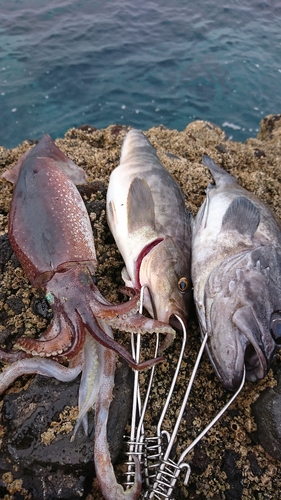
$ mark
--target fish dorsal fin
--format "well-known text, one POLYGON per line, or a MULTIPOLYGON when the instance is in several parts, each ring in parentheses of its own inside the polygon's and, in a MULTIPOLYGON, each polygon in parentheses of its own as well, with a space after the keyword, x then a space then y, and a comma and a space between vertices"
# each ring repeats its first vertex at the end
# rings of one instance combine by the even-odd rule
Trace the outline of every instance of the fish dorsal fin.
POLYGON ((155 229, 155 219, 154 202, 150 188, 146 180, 136 177, 132 182, 128 191, 127 204, 128 231, 132 232, 142 227, 147 226, 155 229))
POLYGON ((216 186, 218 187, 223 186, 227 186, 233 184, 237 184, 237 179, 224 170, 214 162, 214 160, 207 155, 203 155, 202 160, 203 165, 205 165, 210 171, 215 181, 216 186))
POLYGON ((241 234, 248 234, 251 238, 256 231, 260 221, 260 215, 259 211, 255 205, 251 201, 245 197, 241 196, 236 198, 232 201, 223 217, 222 224, 222 230, 235 230, 241 234))

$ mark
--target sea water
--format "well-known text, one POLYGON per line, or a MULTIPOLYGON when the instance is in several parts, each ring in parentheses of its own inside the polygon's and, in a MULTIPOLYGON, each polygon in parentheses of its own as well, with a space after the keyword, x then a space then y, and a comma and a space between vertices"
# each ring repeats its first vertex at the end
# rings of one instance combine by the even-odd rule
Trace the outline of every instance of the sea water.
POLYGON ((260 121, 266 114, 281 112, 281 4, 280 0, 99 0, 1 0, 0 11, 0 145, 10 148, 27 139, 38 139, 46 132, 54 138, 63 135, 69 127, 87 124, 100 128, 117 122, 145 130, 155 125, 161 124, 181 131, 189 122, 199 119, 211 121, 223 128, 235 141, 256 135, 260 121))

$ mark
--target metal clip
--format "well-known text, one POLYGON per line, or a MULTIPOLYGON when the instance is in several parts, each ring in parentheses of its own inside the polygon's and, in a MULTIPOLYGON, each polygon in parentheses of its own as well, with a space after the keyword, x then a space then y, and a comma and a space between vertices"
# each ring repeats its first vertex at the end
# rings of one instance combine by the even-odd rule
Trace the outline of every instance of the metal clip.
POLYGON ((161 437, 165 436, 168 440, 168 446, 164 454, 160 454, 160 462, 153 486, 152 486, 151 490, 145 493, 143 498, 156 499, 171 499, 173 491, 181 471, 185 468, 186 470, 184 484, 187 485, 189 481, 191 470, 189 464, 184 461, 186 457, 195 446, 217 422, 237 397, 244 385, 245 381, 246 370, 244 369, 243 377, 240 385, 237 391, 211 421, 196 438, 184 451, 180 456, 177 462, 172 461, 170 458, 170 453, 177 434, 180 423, 193 383, 198 367, 207 339, 207 335, 203 340, 203 341, 189 382, 173 432, 171 437, 167 431, 161 431, 161 437))
MULTIPOLYGON (((244 386, 246 372, 245 368, 240 386, 236 392, 214 418, 184 451, 176 462, 170 456, 194 381, 209 335, 203 338, 180 409, 172 434, 162 428, 164 420, 174 392, 186 345, 187 336, 185 326, 180 317, 176 316, 182 327, 182 345, 172 382, 156 429, 156 436, 147 437, 145 431, 143 423, 153 382, 156 366, 152 367, 143 405, 141 399, 139 381, 139 373, 135 370, 133 401, 130 438, 128 440, 129 449, 127 467, 128 465, 126 487, 133 485, 134 473, 134 456, 138 457, 141 464, 144 481, 144 491, 141 498, 146 499, 167 500, 171 499, 177 481, 181 473, 185 471, 184 485, 188 484, 191 472, 190 465, 185 461, 186 457, 194 447, 216 423, 236 398, 244 386)), ((138 362, 140 356, 141 334, 132 334, 131 340, 133 356, 138 362)), ((159 342, 159 336, 157 333, 154 357, 157 357, 159 342)), ((144 291, 144 286, 141 291, 140 312, 142 312, 144 291)))
MULTIPOLYGON (((134 481, 135 471, 135 466, 134 457, 137 457, 141 464, 143 477, 146 487, 149 487, 149 476, 147 464, 147 452, 146 448, 147 444, 143 423, 145 414, 152 385, 155 369, 155 364, 151 369, 145 398, 142 405, 141 400, 139 381, 139 372, 134 369, 134 380, 133 397, 132 412, 130 428, 130 437, 124 437, 127 443, 128 449, 126 453, 128 457, 126 479, 124 486, 127 488, 131 487, 134 481)), ((139 362, 141 345, 141 333, 136 334, 132 333, 131 338, 132 355, 137 362, 139 362)), ((144 286, 141 288, 140 299, 140 305, 139 312, 141 315, 143 310, 144 294, 146 287, 149 293, 148 287, 144 286)), ((159 335, 157 332, 156 337, 155 350, 154 357, 157 357, 157 355, 159 344, 159 335)))

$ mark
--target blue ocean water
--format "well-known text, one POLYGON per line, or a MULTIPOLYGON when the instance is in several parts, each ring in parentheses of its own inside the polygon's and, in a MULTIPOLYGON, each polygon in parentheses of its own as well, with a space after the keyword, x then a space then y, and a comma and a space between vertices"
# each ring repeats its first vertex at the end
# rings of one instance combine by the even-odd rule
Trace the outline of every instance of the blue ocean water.
POLYGON ((266 114, 281 112, 281 0, 144 0, 18 0, 0 0, 0 145, 11 148, 27 138, 40 138, 44 132, 55 138, 63 135, 68 128, 88 123, 99 128, 115 122, 145 129, 161 123, 170 128, 184 129, 187 124, 196 119, 209 120, 221 126, 233 139, 244 141, 247 137, 256 135, 261 118, 266 114))

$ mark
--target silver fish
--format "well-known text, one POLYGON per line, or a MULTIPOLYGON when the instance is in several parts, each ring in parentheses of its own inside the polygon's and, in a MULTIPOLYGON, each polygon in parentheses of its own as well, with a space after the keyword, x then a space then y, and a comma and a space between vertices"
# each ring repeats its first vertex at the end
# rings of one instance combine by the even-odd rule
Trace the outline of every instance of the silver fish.
POLYGON ((146 292, 144 303, 145 308, 159 320, 177 327, 175 313, 186 323, 191 295, 190 265, 191 235, 190 215, 185 206, 184 196, 176 182, 160 162, 155 150, 141 131, 133 129, 126 136, 122 147, 120 165, 111 173, 107 196, 107 217, 109 226, 125 263, 122 275, 126 285, 138 289, 144 284, 149 288, 151 296, 146 292))
POLYGON ((238 387, 242 379, 244 367, 246 367, 246 378, 251 381, 263 378, 268 370, 274 354, 281 339, 281 225, 279 220, 269 207, 252 194, 240 186, 235 178, 216 165, 212 159, 204 154, 202 163, 208 167, 215 181, 215 185, 208 185, 207 196, 196 217, 193 229, 192 260, 192 277, 194 289, 194 297, 202 335, 209 334, 208 347, 209 355, 216 372, 225 387, 232 390, 238 387))

